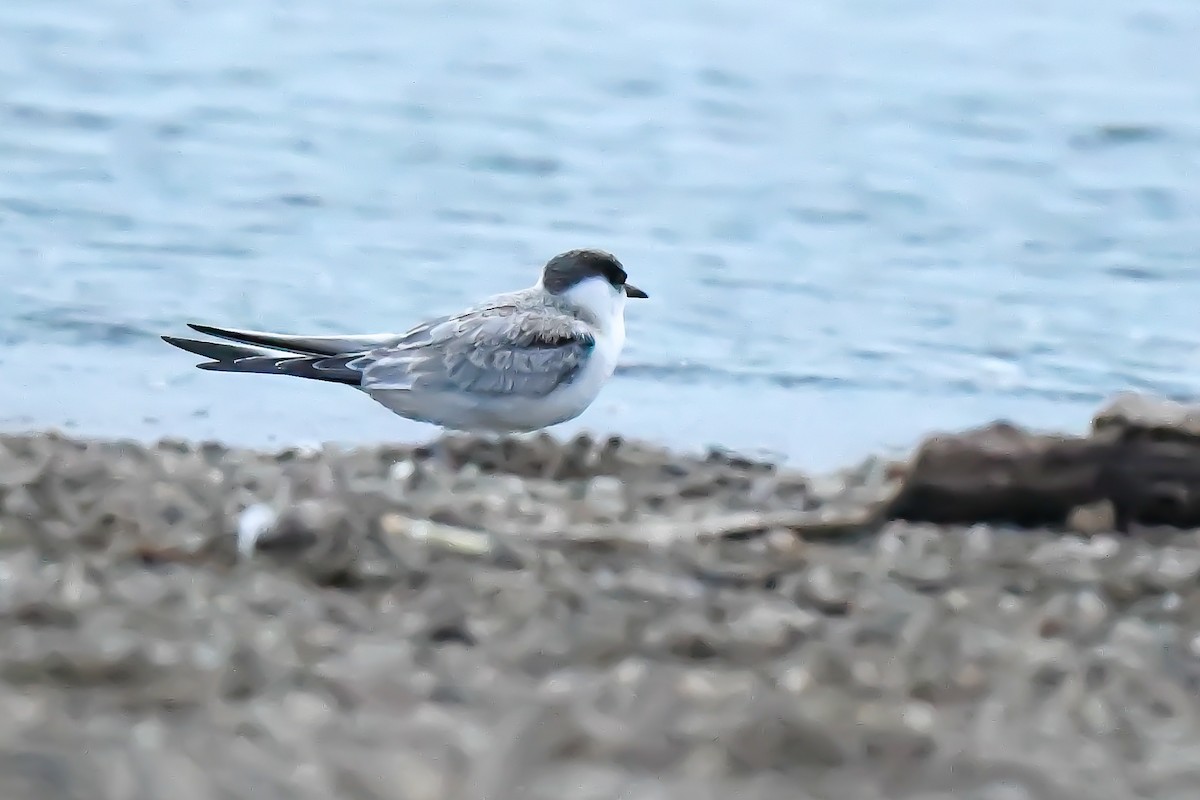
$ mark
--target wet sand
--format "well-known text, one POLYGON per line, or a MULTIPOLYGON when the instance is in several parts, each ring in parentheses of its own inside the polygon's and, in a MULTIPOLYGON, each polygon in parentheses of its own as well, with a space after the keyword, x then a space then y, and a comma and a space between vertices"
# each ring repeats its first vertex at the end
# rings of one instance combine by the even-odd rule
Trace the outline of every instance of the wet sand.
POLYGON ((8 800, 212 798, 389 800, 639 798, 1071 798, 1194 798, 1199 788, 1200 545, 1194 532, 1149 529, 1133 535, 878 521, 870 511, 893 492, 899 467, 875 459, 839 474, 810 476, 721 452, 693 458, 621 440, 443 438, 430 445, 261 452, 200 443, 91 441, 42 433, 0 436, 0 796, 8 800))

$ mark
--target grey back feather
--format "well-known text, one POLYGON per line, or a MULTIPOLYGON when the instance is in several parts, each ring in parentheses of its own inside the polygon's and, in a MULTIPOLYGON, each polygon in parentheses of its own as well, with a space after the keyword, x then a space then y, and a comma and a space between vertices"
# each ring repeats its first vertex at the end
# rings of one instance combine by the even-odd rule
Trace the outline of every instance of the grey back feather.
POLYGON ((466 312, 432 320, 407 332, 396 343, 364 354, 346 365, 363 373, 362 388, 369 390, 409 390, 461 392, 480 394, 512 394, 528 397, 542 397, 574 379, 584 365, 596 341, 587 327, 566 308, 538 305, 526 291, 500 297, 466 312))

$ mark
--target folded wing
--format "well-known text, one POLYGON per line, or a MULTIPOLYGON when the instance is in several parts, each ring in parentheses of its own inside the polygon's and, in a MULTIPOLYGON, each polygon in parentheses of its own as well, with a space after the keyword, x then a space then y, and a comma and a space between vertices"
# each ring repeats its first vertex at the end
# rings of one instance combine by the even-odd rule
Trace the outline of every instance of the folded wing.
POLYGON ((581 372, 596 341, 585 325, 566 315, 494 307, 443 319, 415 328, 396 344, 370 352, 348 366, 361 371, 363 390, 412 390, 534 397, 542 397, 570 382, 581 372))

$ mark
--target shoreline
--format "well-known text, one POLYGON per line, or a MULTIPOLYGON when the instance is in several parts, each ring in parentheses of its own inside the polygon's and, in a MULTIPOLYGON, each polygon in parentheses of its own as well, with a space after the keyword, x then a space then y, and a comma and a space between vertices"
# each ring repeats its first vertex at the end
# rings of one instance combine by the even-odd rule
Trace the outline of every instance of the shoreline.
MULTIPOLYGON (((553 428, 554 435, 564 440, 583 432, 598 436, 617 431, 630 438, 661 443, 682 452, 700 452, 713 444, 782 461, 792 468, 828 472, 881 453, 910 452, 933 429, 957 430, 984 424, 997 415, 1046 429, 1082 432, 1097 401, 997 394, 982 387, 978 394, 934 394, 889 390, 870 386, 837 390, 681 383, 629 377, 614 380, 594 405, 578 419, 553 428), (664 396, 680 401, 664 404, 664 396)), ((243 401, 242 382, 215 380, 157 346, 107 354, 103 361, 82 359, 76 349, 47 353, 42 346, 6 352, 4 366, 18 374, 39 374, 47 359, 59 367, 9 401, 0 418, 0 431, 39 430, 49 419, 74 436, 136 438, 144 444, 166 435, 197 439, 215 438, 234 445, 270 449, 329 440, 351 445, 368 445, 382 440, 420 443, 437 437, 437 428, 401 419, 364 397, 348 396, 344 387, 317 385, 300 388, 288 380, 267 376, 253 384, 256 401, 250 408, 243 401), (132 376, 127 389, 113 392, 113 370, 132 376)))
MULTIPOLYGON (((682 798, 700 791, 765 798, 939 796, 986 799, 1003 784, 1034 798, 1184 797, 1191 790, 1200 726, 1200 660, 1195 651, 1200 590, 1200 543, 1192 530, 1141 526, 1115 530, 1120 502, 1086 526, 1070 513, 1061 525, 899 519, 906 493, 945 513, 971 489, 994 504, 995 479, 971 482, 963 452, 988 476, 1041 463, 1040 478, 1082 473, 1045 449, 1062 445, 1081 459, 1111 457, 1113 447, 1190 448, 1194 418, 1177 406, 1126 399, 1098 416, 1092 437, 1040 437, 1001 425, 930 439, 907 464, 876 459, 841 472, 809 475, 730 454, 686 456, 642 442, 605 438, 483 440, 458 434, 425 445, 259 451, 190 441, 79 440, 55 433, 0 434, 0 766, 0 795, 117 797, 129 781, 153 797, 184 781, 197 799, 259 787, 266 797, 440 798, 682 798)), ((1064 485, 1052 480, 1034 502, 1001 479, 1011 498, 1043 511, 1064 485)))

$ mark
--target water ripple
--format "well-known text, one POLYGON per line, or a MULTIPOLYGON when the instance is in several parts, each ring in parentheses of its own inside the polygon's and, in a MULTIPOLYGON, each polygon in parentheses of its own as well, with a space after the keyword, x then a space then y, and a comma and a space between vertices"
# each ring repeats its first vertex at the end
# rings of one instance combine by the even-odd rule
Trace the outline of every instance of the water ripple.
MULTIPOLYGON (((1120 0, 1066 0, 1049 13, 1038 4, 937 0, 919 12, 892 4, 787 4, 718 0, 564 6, 543 0, 392 3, 382 0, 248 4, 227 0, 145 6, 122 0, 77 2, 0 3, 0 162, 0 329, 7 363, 60 360, 56 369, 117 409, 139 405, 113 373, 143 374, 156 334, 194 318, 295 330, 396 330, 485 294, 532 282, 537 264, 567 247, 600 246, 616 251, 652 300, 629 307, 627 358, 610 395, 668 438, 704 430, 752 430, 769 439, 800 397, 819 397, 835 417, 849 397, 874 396, 896 405, 863 425, 911 418, 930 408, 1000 409, 1015 399, 1089 405, 1115 390, 1139 386, 1182 398, 1200 394, 1200 341, 1195 287, 1200 275, 1200 99, 1193 76, 1200 73, 1200 4, 1170 0, 1134 14, 1120 0), (647 397, 668 405, 678 384, 696 398, 686 420, 650 413, 647 397), (96 348, 105 350, 105 371, 94 369, 96 348)), ((195 377, 187 360, 165 355, 162 369, 210 406, 241 400, 243 386, 195 377)))

